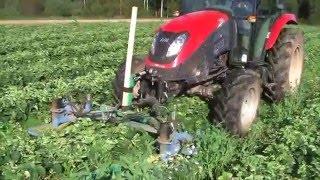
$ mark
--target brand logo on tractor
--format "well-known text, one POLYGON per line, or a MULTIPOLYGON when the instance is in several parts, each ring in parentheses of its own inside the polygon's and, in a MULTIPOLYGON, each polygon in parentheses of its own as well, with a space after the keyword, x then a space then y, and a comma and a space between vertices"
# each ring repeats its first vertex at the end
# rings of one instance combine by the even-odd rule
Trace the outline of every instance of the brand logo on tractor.
POLYGON ((169 42, 169 38, 161 38, 160 41, 162 43, 168 43, 169 42))
POLYGON ((265 37, 268 39, 269 39, 271 32, 268 32, 267 36, 265 37))

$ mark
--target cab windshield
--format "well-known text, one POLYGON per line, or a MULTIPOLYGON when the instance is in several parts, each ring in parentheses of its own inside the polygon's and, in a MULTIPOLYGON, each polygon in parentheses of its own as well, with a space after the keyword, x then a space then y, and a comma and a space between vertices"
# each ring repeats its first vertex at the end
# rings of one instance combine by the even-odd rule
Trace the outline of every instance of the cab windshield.
POLYGON ((182 14, 185 14, 198 11, 209 9, 220 9, 225 10, 230 12, 235 16, 241 16, 239 17, 252 15, 255 9, 254 7, 255 7, 256 0, 182 0, 181 3, 181 10, 182 14))

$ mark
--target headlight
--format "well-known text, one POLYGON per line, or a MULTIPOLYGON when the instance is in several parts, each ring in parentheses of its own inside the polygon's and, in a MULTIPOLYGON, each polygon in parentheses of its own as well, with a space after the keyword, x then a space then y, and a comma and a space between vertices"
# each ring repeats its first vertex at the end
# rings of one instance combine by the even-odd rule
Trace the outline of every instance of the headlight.
POLYGON ((151 54, 155 54, 155 48, 156 44, 159 34, 160 33, 157 33, 153 41, 151 49, 151 54))
POLYGON ((178 36, 172 43, 169 47, 167 52, 166 57, 171 57, 177 55, 181 50, 184 44, 187 39, 187 34, 182 34, 178 36))

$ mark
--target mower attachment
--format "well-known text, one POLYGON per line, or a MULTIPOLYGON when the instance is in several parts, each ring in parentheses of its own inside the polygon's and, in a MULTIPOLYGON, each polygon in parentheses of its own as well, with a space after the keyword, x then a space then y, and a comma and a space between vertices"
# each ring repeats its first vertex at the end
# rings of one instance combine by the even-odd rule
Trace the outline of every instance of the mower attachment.
POLYGON ((54 102, 53 106, 58 104, 60 108, 53 108, 58 106, 54 106, 51 110, 52 114, 52 124, 46 124, 35 127, 29 128, 28 132, 31 136, 38 137, 53 130, 58 131, 63 129, 77 120, 77 118, 88 118, 95 121, 99 121, 105 123, 113 123, 117 124, 122 123, 137 130, 147 132, 158 135, 157 141, 159 146, 160 154, 161 159, 166 162, 179 153, 189 156, 196 154, 196 150, 193 144, 193 137, 186 132, 181 131, 175 117, 175 111, 169 113, 167 108, 161 106, 155 98, 151 98, 145 99, 136 104, 140 107, 144 107, 148 106, 151 107, 150 113, 144 113, 127 110, 121 110, 118 106, 114 107, 102 105, 98 111, 91 111, 91 101, 86 101, 80 111, 76 110, 76 106, 68 100, 64 98, 65 99, 60 99, 54 102))

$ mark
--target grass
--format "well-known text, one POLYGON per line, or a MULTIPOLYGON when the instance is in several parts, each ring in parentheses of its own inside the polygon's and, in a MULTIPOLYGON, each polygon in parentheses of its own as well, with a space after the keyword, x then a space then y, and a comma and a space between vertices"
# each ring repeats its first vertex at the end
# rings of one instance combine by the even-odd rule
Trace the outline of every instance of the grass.
MULTIPOLYGON (((183 120, 186 129, 194 135, 199 154, 194 158, 178 157, 173 163, 165 164, 157 160, 154 139, 148 134, 134 131, 122 125, 115 126, 92 122, 84 119, 60 132, 54 132, 46 136, 36 139, 29 137, 25 128, 41 122, 48 121, 48 104, 51 99, 66 93, 72 94, 88 92, 93 93, 96 99, 95 105, 114 102, 111 95, 112 91, 109 82, 114 76, 113 72, 125 56, 127 32, 127 24, 118 24, 72 25, 18 26, 0 26, 1 36, 0 47, 1 71, 0 112, 0 179, 40 178, 55 179, 103 179, 108 178, 145 179, 228 179, 232 177, 243 179, 315 179, 320 177, 320 78, 319 74, 320 70, 320 27, 304 26, 306 41, 306 59, 302 85, 299 92, 286 98, 283 102, 276 104, 262 103, 259 117, 247 138, 240 139, 232 136, 219 127, 214 127, 207 121, 208 107, 204 102, 197 98, 182 97, 174 100, 168 106, 176 105, 179 118, 183 120), (22 115, 30 103, 33 105, 27 119, 22 115), (38 76, 37 71, 49 76, 44 80, 32 79, 38 76), (59 67, 64 64, 71 66, 59 71, 59 67), (21 65, 26 60, 34 66, 21 65), (33 77, 26 76, 33 71, 33 77), (12 68, 20 71, 8 71, 12 68), (8 80, 9 75, 15 78, 8 80), (11 63, 10 67, 5 63, 11 63)), ((136 53, 146 53, 152 40, 152 31, 158 24, 138 24, 136 53)))

